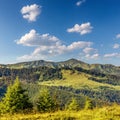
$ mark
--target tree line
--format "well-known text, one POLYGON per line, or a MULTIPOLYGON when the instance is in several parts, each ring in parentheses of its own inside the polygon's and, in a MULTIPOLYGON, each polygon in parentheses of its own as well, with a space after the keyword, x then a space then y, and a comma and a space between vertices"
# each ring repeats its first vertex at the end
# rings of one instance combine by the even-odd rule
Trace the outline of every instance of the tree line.
MULTIPOLYGON (((39 94, 39 96, 35 103, 33 104, 30 100, 29 96, 28 95, 28 91, 27 91, 23 88, 21 83, 17 77, 13 84, 12 84, 7 87, 7 90, 3 98, 1 99, 0 104, 0 112, 1 114, 8 113, 15 113, 22 112, 22 113, 34 111, 41 112, 53 112, 59 110, 60 110, 60 105, 55 96, 53 98, 50 94, 49 90, 46 88, 42 89, 39 94)), ((79 105, 77 100, 74 98, 72 98, 70 102, 67 104, 65 106, 64 110, 79 110, 81 109, 79 105)), ((92 109, 94 108, 94 104, 92 100, 91 99, 87 97, 86 100, 84 107, 84 109, 92 109)))

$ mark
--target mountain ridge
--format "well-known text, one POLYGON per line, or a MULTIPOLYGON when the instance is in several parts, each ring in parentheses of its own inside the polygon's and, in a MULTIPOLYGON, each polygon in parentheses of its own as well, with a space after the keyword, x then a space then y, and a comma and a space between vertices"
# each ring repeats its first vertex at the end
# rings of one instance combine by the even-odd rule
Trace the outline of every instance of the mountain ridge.
POLYGON ((118 66, 111 64, 104 64, 94 63, 90 64, 86 62, 84 62, 80 60, 73 58, 70 59, 66 60, 57 62, 46 60, 40 60, 28 61, 15 63, 9 64, 0 64, 0 67, 10 67, 15 66, 19 65, 17 66, 21 65, 25 65, 23 64, 27 65, 31 64, 31 66, 38 65, 39 66, 40 65, 41 66, 46 64, 46 65, 50 64, 54 65, 58 65, 62 63, 80 63, 78 64, 82 63, 80 64, 85 64, 89 66, 94 66, 92 65, 99 66, 97 65, 110 66, 119 68, 120 66, 118 66))
POLYGON ((38 60, 34 61, 22 62, 13 64, 9 64, 5 65, 4 64, 0 64, 0 68, 18 69, 19 69, 28 68, 26 69, 33 68, 41 67, 56 68, 79 68, 85 70, 89 70, 95 72, 114 75, 119 75, 120 71, 120 67, 118 66, 117 66, 110 64, 89 64, 85 62, 72 58, 70 59, 69 59, 65 61, 56 62, 52 61, 38 60))

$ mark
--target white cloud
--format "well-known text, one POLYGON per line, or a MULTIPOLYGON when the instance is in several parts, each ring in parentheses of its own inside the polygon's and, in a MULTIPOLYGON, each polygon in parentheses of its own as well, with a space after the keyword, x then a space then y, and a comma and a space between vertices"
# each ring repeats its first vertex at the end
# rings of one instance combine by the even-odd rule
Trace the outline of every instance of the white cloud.
POLYGON ((101 56, 98 54, 98 50, 90 47, 87 47, 83 49, 83 53, 80 55, 84 56, 81 58, 90 59, 97 59, 101 56))
POLYGON ((120 34, 117 34, 116 37, 116 39, 120 39, 120 34))
POLYGON ((44 59, 50 57, 57 56, 65 54, 69 54, 76 51, 77 50, 78 52, 81 51, 86 48, 90 48, 91 47, 93 43, 91 42, 80 41, 74 42, 69 45, 66 45, 61 42, 61 40, 56 37, 51 35, 47 33, 48 34, 40 34, 38 33, 33 29, 28 32, 30 33, 27 33, 20 38, 20 39, 15 42, 18 44, 20 44, 24 46, 35 47, 34 51, 30 54, 28 55, 24 55, 18 58, 18 60, 29 60, 40 59, 44 59))
POLYGON ((84 23, 80 25, 79 24, 75 24, 73 28, 69 28, 68 27, 67 32, 72 33, 73 32, 80 33, 82 35, 87 34, 91 32, 93 27, 91 26, 90 22, 86 22, 88 23, 84 23))
POLYGON ((18 40, 16 42, 17 44, 21 44, 25 46, 40 46, 40 45, 44 46, 51 45, 56 45, 61 43, 58 42, 60 42, 58 38, 54 36, 52 36, 47 33, 48 34, 43 34, 41 35, 38 33, 33 29, 32 30, 31 29, 29 33, 27 33, 18 40))
POLYGON ((114 49, 118 49, 120 46, 119 44, 114 44, 113 47, 114 49))
POLYGON ((76 4, 76 6, 80 6, 81 4, 85 2, 85 0, 80 0, 82 1, 78 1, 76 4))
POLYGON ((97 50, 93 48, 88 47, 84 49, 83 48, 83 52, 87 54, 94 52, 97 52, 97 50))
POLYGON ((22 13, 24 19, 26 19, 31 22, 36 21, 37 17, 40 15, 41 11, 41 6, 40 6, 36 4, 34 4, 25 6, 21 9, 21 13, 22 13))
POLYGON ((90 60, 91 59, 95 59, 93 60, 100 58, 100 55, 98 53, 88 54, 82 54, 84 53, 80 54, 80 58, 90 60))
POLYGON ((97 59, 100 55, 97 53, 92 55, 89 57, 92 59, 97 59))
POLYGON ((77 49, 86 48, 84 47, 89 47, 93 44, 90 42, 79 41, 77 42, 73 42, 71 45, 67 46, 68 51, 69 50, 73 50, 77 48, 77 49))
POLYGON ((120 54, 118 53, 112 53, 108 54, 105 54, 104 57, 106 58, 119 57, 120 57, 120 54))

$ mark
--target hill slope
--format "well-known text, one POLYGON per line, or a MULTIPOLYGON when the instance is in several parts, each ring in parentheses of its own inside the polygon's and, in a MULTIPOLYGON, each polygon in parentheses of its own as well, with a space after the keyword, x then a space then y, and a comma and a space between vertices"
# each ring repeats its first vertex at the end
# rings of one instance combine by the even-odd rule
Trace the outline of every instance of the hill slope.
MULTIPOLYGON (((36 61, 26 62, 14 64, 4 65, 0 65, 0 95, 1 97, 4 93, 7 86, 12 83, 14 79, 18 76, 22 82, 22 83, 26 84, 30 83, 31 84, 36 84, 34 85, 39 87, 38 88, 42 86, 46 86, 50 88, 52 90, 56 89, 60 93, 61 89, 67 96, 67 94, 71 96, 71 94, 80 96, 78 95, 88 96, 97 100, 101 100, 109 103, 110 102, 115 102, 120 103, 120 67, 119 67, 112 65, 92 64, 88 64, 78 60, 74 59, 70 59, 70 60, 59 62, 51 62, 42 60, 36 61)), ((37 95, 37 90, 34 90, 33 87, 27 86, 30 90, 31 92, 33 88, 34 93, 31 97, 35 94, 37 95)))

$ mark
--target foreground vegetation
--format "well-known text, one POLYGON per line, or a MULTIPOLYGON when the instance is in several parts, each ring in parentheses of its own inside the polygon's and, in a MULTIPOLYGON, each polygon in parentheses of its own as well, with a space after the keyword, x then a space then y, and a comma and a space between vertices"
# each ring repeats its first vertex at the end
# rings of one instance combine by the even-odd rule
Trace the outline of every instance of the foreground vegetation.
POLYGON ((22 87, 20 82, 18 78, 17 78, 14 83, 14 84, 9 86, 5 95, 2 99, 0 103, 0 120, 88 120, 120 120, 120 106, 116 104, 114 104, 111 106, 104 106, 100 108, 96 107, 91 99, 87 97, 86 98, 85 102, 84 107, 80 107, 77 100, 74 98, 72 98, 70 102, 64 107, 64 109, 59 106, 61 106, 55 98, 52 98, 48 90, 47 89, 43 89, 40 93, 39 95, 39 99, 36 100, 36 104, 31 103, 29 99, 28 95, 22 87))
POLYGON ((5 114, 0 116, 0 120, 120 120, 120 106, 116 105, 112 105, 114 106, 109 106, 101 108, 94 108, 93 110, 89 110, 73 111, 58 111, 50 113, 38 113, 22 114, 12 114, 14 115, 5 114))

